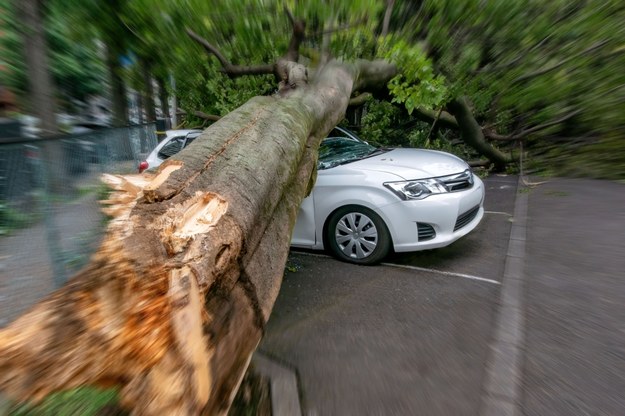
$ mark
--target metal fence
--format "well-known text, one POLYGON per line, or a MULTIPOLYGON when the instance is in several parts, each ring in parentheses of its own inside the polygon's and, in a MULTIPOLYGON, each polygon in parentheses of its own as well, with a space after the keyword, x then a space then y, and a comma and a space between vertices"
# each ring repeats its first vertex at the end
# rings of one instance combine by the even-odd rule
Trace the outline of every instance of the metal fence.
POLYGON ((157 143, 155 126, 151 124, 121 128, 107 129, 43 140, 26 140, 18 139, 0 144, 0 327, 5 325, 42 297, 64 283, 68 277, 85 264, 99 243, 105 227, 105 218, 100 209, 99 201, 105 189, 98 178, 103 173, 136 173, 138 164, 157 143))

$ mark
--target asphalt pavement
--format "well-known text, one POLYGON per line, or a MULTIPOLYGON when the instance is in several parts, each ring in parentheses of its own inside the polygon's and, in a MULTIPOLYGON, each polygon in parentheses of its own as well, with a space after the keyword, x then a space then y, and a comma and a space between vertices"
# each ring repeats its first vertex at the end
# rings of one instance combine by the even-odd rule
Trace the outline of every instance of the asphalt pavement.
MULTIPOLYGON (((424 252, 391 255, 383 265, 368 267, 345 264, 322 253, 292 251, 288 269, 255 363, 271 376, 275 415, 514 415, 624 415, 625 407, 625 183, 582 179, 530 179, 532 186, 527 187, 515 176, 492 176, 486 179, 486 215, 476 230, 448 247, 424 252)), ((45 259, 47 255, 29 228, 2 240, 0 263, 0 326, 51 288, 50 279, 34 278, 33 259, 45 259), (13 270, 23 264, 19 279, 13 270)), ((69 217, 83 205, 79 204, 63 213, 69 217)))
POLYGON ((513 176, 495 176, 485 179, 487 190, 485 218, 475 231, 447 248, 418 253, 393 255, 382 265, 367 267, 346 264, 319 253, 292 251, 289 268, 260 348, 261 354, 293 371, 302 415, 625 415, 625 211, 625 185, 606 181, 555 179, 527 188, 513 176))
POLYGON ((527 294, 527 325, 521 403, 523 415, 625 415, 625 184, 605 181, 589 180, 553 179, 529 192, 526 270, 527 294))

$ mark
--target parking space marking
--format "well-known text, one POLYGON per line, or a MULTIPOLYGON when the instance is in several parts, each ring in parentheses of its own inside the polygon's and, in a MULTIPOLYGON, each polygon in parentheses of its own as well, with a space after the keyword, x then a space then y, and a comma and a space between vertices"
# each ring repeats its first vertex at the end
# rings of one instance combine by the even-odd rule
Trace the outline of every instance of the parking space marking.
POLYGON ((484 211, 485 214, 494 214, 503 215, 511 217, 514 216, 511 214, 506 212, 492 211, 484 211))
MULTIPOLYGON (((472 275, 445 271, 415 266, 398 264, 392 263, 386 263, 384 262, 379 265, 401 268, 438 274, 469 279, 497 285, 501 285, 501 282, 495 280, 472 275)), ((325 254, 319 253, 314 253, 299 251, 293 251, 290 253, 298 254, 315 257, 330 258, 334 257, 325 254)))
POLYGON ((434 269, 426 268, 415 266, 387 263, 380 263, 382 265, 401 268, 432 273, 445 275, 448 276, 458 277, 473 280, 489 283, 497 285, 500 285, 501 283, 495 280, 472 275, 467 274, 444 271, 434 269))

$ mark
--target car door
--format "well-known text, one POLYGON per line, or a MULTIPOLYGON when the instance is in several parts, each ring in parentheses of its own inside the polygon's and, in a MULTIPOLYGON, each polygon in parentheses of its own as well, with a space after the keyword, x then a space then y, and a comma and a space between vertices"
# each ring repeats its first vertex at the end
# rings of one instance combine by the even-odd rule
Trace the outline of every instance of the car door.
POLYGON ((314 188, 310 195, 303 200, 300 206, 297 219, 292 234, 291 245, 293 246, 305 248, 311 248, 316 244, 315 227, 314 204, 314 188))
MULTIPOLYGON (((311 194, 302 201, 298 214, 292 235, 291 246, 306 248, 312 248, 317 245, 317 239, 321 239, 322 235, 316 236, 315 206, 315 188, 313 187, 311 194)), ((345 138, 352 140, 361 141, 349 131, 339 127, 335 127, 328 136, 328 138, 338 137, 345 138)))

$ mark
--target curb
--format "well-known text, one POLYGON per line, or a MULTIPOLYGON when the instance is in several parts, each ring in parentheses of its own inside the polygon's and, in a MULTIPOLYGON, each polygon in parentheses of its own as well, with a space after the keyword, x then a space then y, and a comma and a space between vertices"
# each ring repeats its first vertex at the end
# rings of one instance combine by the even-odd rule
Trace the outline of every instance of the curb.
POLYGON ((513 221, 506 258, 495 331, 490 348, 489 357, 487 363, 487 370, 479 414, 486 416, 517 416, 521 415, 520 401, 522 376, 523 348, 525 333, 525 313, 524 284, 525 274, 524 265, 527 228, 528 192, 519 192, 526 189, 521 176, 519 177, 515 202, 513 221))
POLYGON ((302 414, 298 390, 298 384, 296 372, 292 369, 260 352, 256 351, 252 358, 252 364, 257 371, 263 376, 269 379, 271 399, 272 416, 301 416, 302 414))

